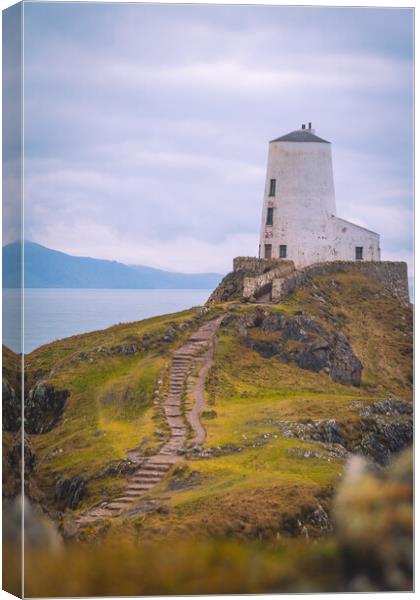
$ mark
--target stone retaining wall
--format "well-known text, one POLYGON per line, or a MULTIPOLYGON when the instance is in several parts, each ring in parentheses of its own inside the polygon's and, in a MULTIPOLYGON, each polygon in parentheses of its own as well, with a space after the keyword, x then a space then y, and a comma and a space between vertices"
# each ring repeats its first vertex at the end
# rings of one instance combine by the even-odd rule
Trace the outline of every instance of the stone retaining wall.
POLYGON ((336 273, 347 273, 354 272, 363 274, 382 284, 386 290, 405 304, 409 303, 407 265, 403 262, 379 261, 337 261, 318 263, 296 270, 292 261, 279 259, 260 259, 252 257, 238 257, 233 260, 233 271, 226 276, 216 289, 208 300, 209 304, 227 301, 242 298, 247 299, 260 296, 271 289, 271 298, 273 302, 279 302, 310 278, 319 275, 332 275, 336 273))
POLYGON ((259 296, 269 291, 273 280, 279 278, 283 279, 289 275, 295 272, 294 264, 290 261, 284 261, 282 264, 262 274, 251 277, 245 277, 243 283, 243 297, 247 299, 253 297, 257 298, 259 296))
POLYGON ((282 266, 287 265, 294 267, 293 261, 281 259, 261 259, 253 257, 238 257, 233 259, 233 271, 243 271, 249 276, 256 275, 260 275, 267 272, 272 269, 282 266))

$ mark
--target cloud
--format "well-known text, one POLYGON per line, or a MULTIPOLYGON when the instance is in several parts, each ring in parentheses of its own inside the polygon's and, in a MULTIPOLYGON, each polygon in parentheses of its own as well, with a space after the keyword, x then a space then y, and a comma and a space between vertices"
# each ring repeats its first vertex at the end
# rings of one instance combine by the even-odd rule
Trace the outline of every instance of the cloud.
POLYGON ((410 255, 412 244, 412 12, 405 10, 216 6, 37 4, 25 5, 26 237, 64 251, 188 271, 227 270, 235 254, 256 254, 268 141, 311 119, 321 136, 333 142, 338 214, 382 233, 382 251, 392 256, 410 255))

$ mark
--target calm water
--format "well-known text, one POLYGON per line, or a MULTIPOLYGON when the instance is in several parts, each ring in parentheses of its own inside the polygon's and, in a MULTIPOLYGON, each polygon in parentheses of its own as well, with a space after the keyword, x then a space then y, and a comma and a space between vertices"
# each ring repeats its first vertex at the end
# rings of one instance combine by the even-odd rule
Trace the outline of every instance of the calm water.
MULTIPOLYGON (((204 304, 212 290, 158 290, 62 289, 26 289, 25 294, 25 353, 29 352, 43 344, 72 335, 105 328, 117 323, 135 321, 150 317, 173 312, 204 304)), ((3 292, 3 343, 16 352, 21 352, 19 326, 20 303, 19 290, 6 288, 3 292)))

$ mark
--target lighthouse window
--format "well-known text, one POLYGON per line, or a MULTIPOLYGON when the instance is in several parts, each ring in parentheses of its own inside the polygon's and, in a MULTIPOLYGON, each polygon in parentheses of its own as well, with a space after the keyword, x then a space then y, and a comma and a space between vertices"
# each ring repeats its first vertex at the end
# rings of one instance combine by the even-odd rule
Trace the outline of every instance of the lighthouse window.
POLYGON ((356 260, 363 260, 363 247, 356 247, 356 257, 355 255, 356 260))
POLYGON ((270 179, 270 187, 269 196, 275 196, 276 188, 276 179, 270 179))
POLYGON ((287 245, 280 245, 279 248, 279 257, 282 258, 286 258, 287 256, 287 245))
POLYGON ((267 214, 266 225, 273 225, 273 214, 274 210, 273 207, 269 207, 267 211, 267 214))
POLYGON ((267 259, 271 259, 272 253, 272 245, 270 244, 265 244, 264 249, 264 258, 267 259))

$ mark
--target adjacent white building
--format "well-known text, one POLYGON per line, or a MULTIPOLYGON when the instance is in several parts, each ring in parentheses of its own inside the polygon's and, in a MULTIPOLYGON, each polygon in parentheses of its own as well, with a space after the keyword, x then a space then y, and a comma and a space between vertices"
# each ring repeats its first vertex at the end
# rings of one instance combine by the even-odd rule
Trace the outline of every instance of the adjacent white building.
POLYGON ((297 267, 320 262, 339 260, 357 260, 380 261, 380 238, 379 234, 337 217, 335 199, 331 149, 331 143, 317 136, 310 122, 307 128, 305 124, 299 129, 270 142, 261 227, 259 258, 285 258, 293 261, 297 267))

